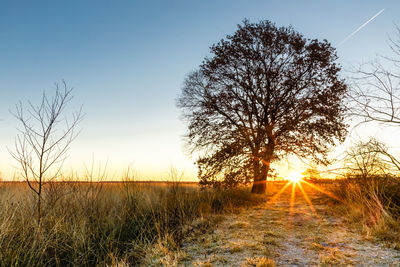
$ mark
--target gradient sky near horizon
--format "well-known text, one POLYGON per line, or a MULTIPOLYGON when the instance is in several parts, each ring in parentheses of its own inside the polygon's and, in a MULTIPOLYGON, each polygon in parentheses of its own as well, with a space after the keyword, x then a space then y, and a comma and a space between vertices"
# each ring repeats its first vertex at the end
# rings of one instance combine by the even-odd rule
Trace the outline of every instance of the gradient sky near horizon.
POLYGON ((107 162, 112 176, 117 176, 123 168, 131 164, 142 179, 159 179, 165 176, 168 168, 171 164, 185 171, 186 179, 193 180, 197 174, 192 159, 184 153, 182 136, 185 132, 185 125, 179 118, 180 113, 174 102, 180 92, 185 75, 196 68, 209 53, 209 47, 237 29, 236 25, 246 18, 253 22, 265 19, 271 20, 279 26, 292 26, 308 38, 326 39, 336 46, 365 22, 384 8, 384 12, 337 48, 340 63, 345 69, 373 59, 376 55, 390 53, 387 44, 388 35, 393 33, 395 23, 400 24, 400 1, 349 1, 345 0, 325 1, 282 1, 237 0, 201 1, 88 1, 38 1, 0 1, 0 168, 5 179, 14 173, 14 163, 6 148, 12 148, 18 125, 9 112, 19 100, 37 102, 44 90, 50 94, 54 91, 54 82, 60 82, 64 79, 74 90, 74 100, 67 112, 75 109, 82 104, 86 115, 81 125, 82 132, 72 145, 65 168, 79 170, 95 162, 107 162))

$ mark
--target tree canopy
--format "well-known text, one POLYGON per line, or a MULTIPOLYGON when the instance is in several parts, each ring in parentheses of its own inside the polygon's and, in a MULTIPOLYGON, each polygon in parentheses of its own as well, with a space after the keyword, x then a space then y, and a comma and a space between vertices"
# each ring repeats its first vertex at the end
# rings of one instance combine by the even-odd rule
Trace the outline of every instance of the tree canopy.
POLYGON ((306 39, 291 27, 278 27, 269 21, 254 23, 245 20, 235 32, 211 47, 211 55, 206 57, 198 69, 187 75, 177 104, 182 110, 184 119, 188 124, 187 143, 192 152, 199 154, 197 161, 200 182, 204 185, 217 184, 234 185, 254 181, 252 192, 259 193, 265 192, 266 182, 271 162, 282 158, 290 154, 313 159, 316 163, 327 163, 327 153, 331 145, 343 140, 347 132, 344 117, 345 108, 343 102, 347 87, 338 75, 340 68, 335 62, 337 58, 335 50, 326 40, 322 41, 306 39))

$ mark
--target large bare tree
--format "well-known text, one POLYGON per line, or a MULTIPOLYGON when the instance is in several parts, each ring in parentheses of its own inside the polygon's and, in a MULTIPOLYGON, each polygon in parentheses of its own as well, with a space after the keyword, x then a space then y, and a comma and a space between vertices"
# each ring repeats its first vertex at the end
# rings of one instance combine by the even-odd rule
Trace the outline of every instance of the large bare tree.
POLYGON ((301 157, 308 157, 319 163, 327 163, 327 154, 329 147, 339 141, 343 141, 347 132, 343 117, 345 109, 342 101, 347 89, 346 83, 337 76, 341 68, 335 63, 337 57, 335 51, 327 41, 310 40, 305 38, 291 27, 278 27, 268 21, 252 23, 245 20, 235 32, 211 47, 211 56, 206 58, 197 70, 189 74, 185 80, 181 94, 176 104, 183 110, 183 117, 188 123, 187 143, 190 149, 199 155, 197 162, 201 184, 206 185, 220 183, 231 185, 253 181, 252 193, 264 193, 266 189, 266 181, 271 162, 291 154, 301 157))
POLYGON ((64 81, 61 88, 57 83, 55 94, 51 99, 44 92, 41 101, 39 105, 35 105, 29 102, 26 108, 21 101, 16 107, 14 114, 22 126, 16 138, 14 151, 10 151, 11 155, 18 161, 22 170, 22 174, 29 187, 35 194, 37 198, 37 219, 39 224, 41 217, 41 205, 43 188, 46 183, 55 179, 60 175, 61 168, 66 156, 69 147, 77 135, 76 128, 82 117, 82 108, 72 114, 70 118, 64 116, 65 109, 67 105, 72 99, 72 89, 68 88, 64 81))

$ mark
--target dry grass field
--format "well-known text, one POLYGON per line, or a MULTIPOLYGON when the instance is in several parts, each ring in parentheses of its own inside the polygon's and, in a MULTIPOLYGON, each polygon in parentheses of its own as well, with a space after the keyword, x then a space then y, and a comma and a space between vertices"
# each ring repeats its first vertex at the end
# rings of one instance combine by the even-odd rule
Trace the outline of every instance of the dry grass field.
POLYGON ((101 183, 91 182, 83 183, 65 182, 55 182, 46 184, 42 203, 43 207, 40 224, 38 224, 36 214, 36 199, 25 183, 0 183, 0 190, 0 261, 3 266, 61 266, 128 265, 133 266, 146 262, 154 247, 162 245, 165 250, 178 251, 188 232, 207 229, 214 223, 214 214, 220 214, 231 211, 242 205, 255 205, 254 196, 242 189, 226 191, 200 190, 195 184, 165 183, 136 183, 132 182, 110 183, 101 183), (196 227, 188 229, 186 226, 194 222, 198 223, 196 227))
MULTIPOLYGON (((307 266, 398 266, 400 262, 399 240, 400 226, 393 202, 398 195, 392 194, 390 204, 376 191, 363 192, 366 188, 355 181, 342 181, 314 184, 301 181, 294 186, 285 182, 270 182, 267 195, 251 195, 248 188, 225 190, 212 189, 200 190, 196 183, 184 183, 174 182, 156 183, 120 182, 116 183, 76 182, 57 182, 47 184, 45 188, 42 219, 38 226, 35 214, 35 198, 24 183, 1 183, 0 188, 0 261, 3 266, 158 266, 307 266)), ((388 181, 386 188, 397 188, 398 184, 391 185, 388 181)))

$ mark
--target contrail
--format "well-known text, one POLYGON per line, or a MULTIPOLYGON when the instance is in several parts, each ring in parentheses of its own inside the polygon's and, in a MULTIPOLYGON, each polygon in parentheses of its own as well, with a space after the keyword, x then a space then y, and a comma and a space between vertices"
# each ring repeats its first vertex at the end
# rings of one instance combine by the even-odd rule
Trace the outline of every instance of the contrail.
POLYGON ((374 19, 382 13, 385 9, 383 9, 381 10, 367 21, 358 28, 344 39, 339 43, 338 44, 337 46, 339 47, 340 46, 344 43, 349 39, 363 28, 374 19))

